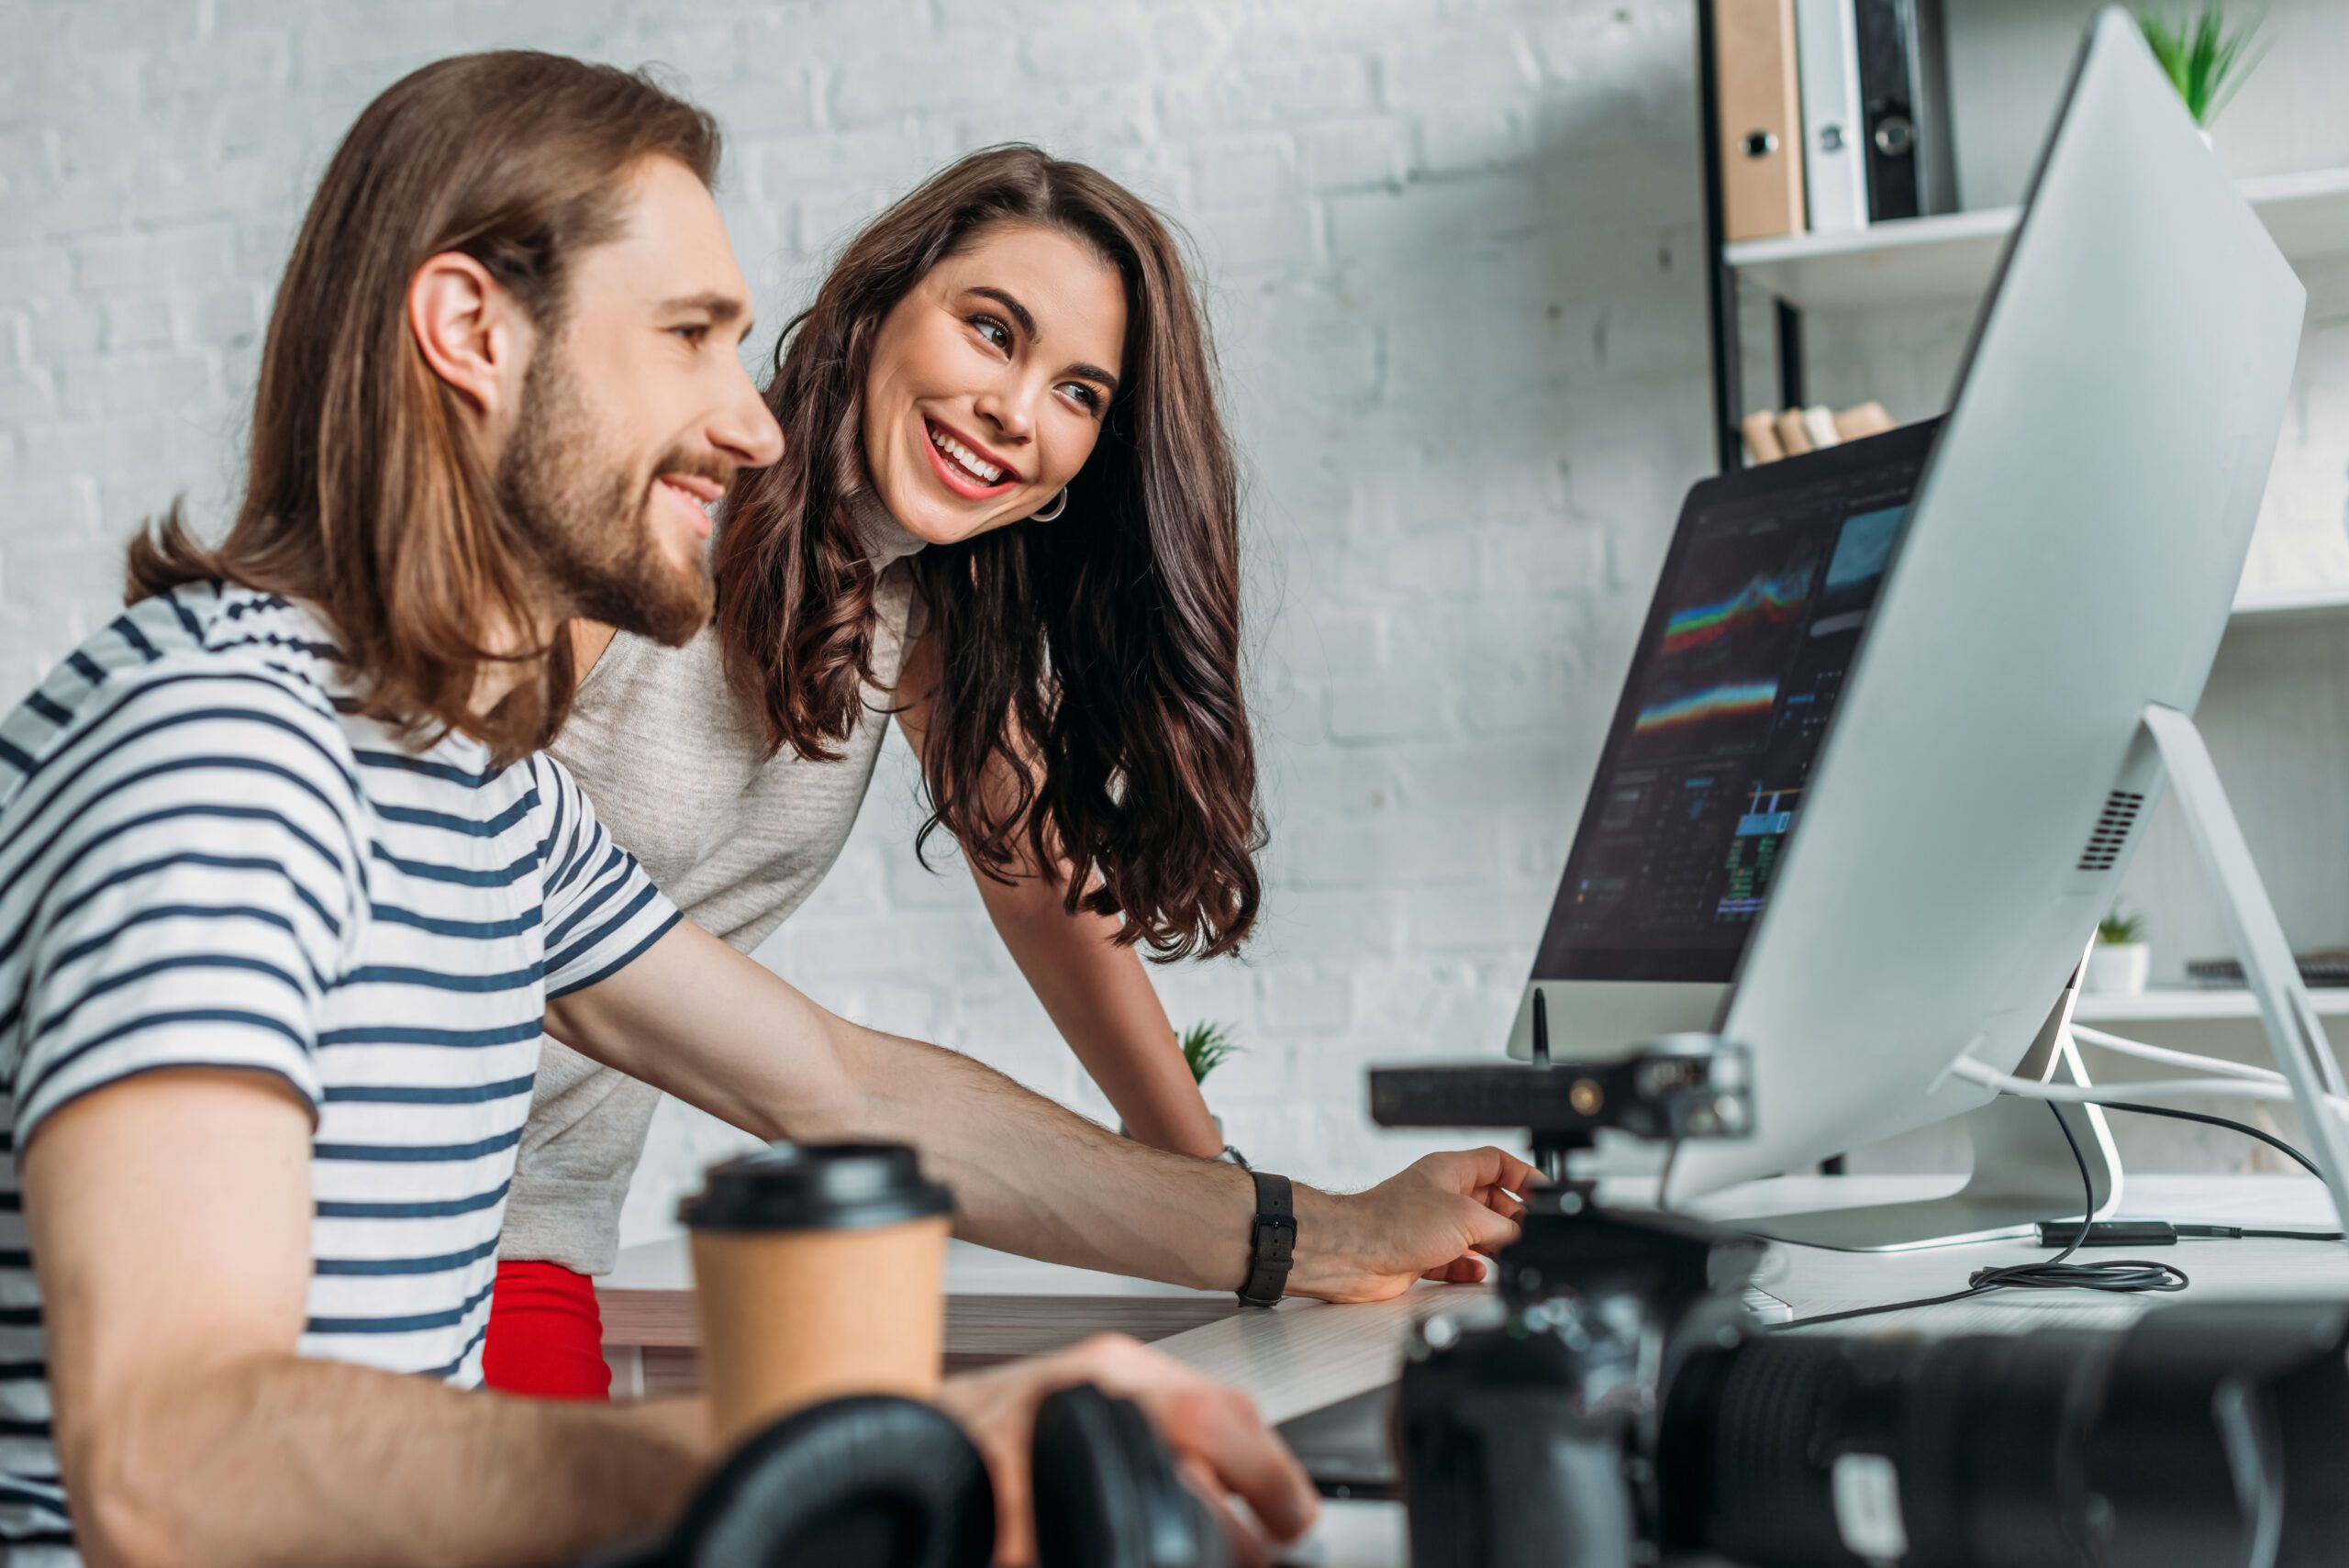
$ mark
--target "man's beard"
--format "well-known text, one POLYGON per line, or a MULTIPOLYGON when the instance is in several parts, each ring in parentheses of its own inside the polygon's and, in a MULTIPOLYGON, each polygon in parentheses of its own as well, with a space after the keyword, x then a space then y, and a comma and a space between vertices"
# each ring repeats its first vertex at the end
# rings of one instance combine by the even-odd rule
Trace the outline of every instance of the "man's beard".
POLYGON ((543 583, 569 616, 585 617, 674 647, 690 640, 709 620, 715 601, 708 561, 698 552, 685 568, 670 562, 655 536, 651 508, 664 502, 651 493, 659 473, 705 472, 708 464, 673 450, 641 475, 597 464, 596 427, 577 383, 557 352, 540 352, 528 369, 514 433, 499 461, 495 483, 500 502, 533 547, 543 583))

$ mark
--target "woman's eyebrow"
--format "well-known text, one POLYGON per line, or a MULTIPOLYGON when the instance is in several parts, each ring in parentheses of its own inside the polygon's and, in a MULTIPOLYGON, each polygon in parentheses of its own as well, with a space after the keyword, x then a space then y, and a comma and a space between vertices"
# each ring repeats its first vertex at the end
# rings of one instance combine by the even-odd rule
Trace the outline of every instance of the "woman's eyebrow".
MULTIPOLYGON (((973 285, 968 292, 998 303, 1016 321, 1024 334, 1032 339, 1041 340, 1035 317, 1018 298, 1003 289, 990 285, 973 285)), ((1068 365, 1064 373, 1097 382, 1107 389, 1110 397, 1114 398, 1119 386, 1119 377, 1104 369, 1089 362, 1078 361, 1068 365)))
POLYGON ((1002 306, 1013 317, 1024 334, 1032 339, 1040 337, 1038 325, 1034 317, 1025 305, 1007 291, 989 285, 974 285, 968 292, 992 300, 1002 306))

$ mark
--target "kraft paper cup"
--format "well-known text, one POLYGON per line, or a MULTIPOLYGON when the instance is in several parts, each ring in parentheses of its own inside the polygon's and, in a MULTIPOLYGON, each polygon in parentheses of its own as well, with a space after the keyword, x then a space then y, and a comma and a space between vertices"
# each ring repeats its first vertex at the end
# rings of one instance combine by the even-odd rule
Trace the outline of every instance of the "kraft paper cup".
POLYGON ((951 1222, 951 1193, 922 1177, 912 1149, 889 1144, 779 1145, 711 1167, 703 1191, 683 1201, 678 1215, 690 1232, 705 1390, 712 1404, 714 1437, 726 1449, 797 1409, 840 1396, 876 1393, 934 1400, 942 1377, 945 1254, 951 1222))

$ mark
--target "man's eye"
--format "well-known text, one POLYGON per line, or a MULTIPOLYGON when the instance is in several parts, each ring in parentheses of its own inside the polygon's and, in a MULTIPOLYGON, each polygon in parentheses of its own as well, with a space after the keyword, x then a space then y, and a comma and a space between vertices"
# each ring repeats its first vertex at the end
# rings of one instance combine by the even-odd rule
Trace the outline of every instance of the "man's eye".
POLYGON ((992 317, 979 316, 972 318, 972 327, 986 340, 998 349, 1008 351, 1012 345, 1012 335, 1005 324, 992 317))
POLYGON ((699 348, 707 339, 710 329, 708 324, 693 324, 672 328, 669 330, 686 343, 689 347, 699 348))

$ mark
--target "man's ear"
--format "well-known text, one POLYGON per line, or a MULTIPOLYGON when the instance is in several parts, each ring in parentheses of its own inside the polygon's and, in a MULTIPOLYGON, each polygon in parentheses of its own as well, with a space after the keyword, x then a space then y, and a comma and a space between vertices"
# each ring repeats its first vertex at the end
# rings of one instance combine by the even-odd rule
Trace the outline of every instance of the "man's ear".
POLYGON ((426 261, 411 280, 406 301, 409 327, 429 368, 478 411, 493 420, 507 411, 518 397, 530 339, 515 300, 477 260, 459 252, 442 252, 426 261))

